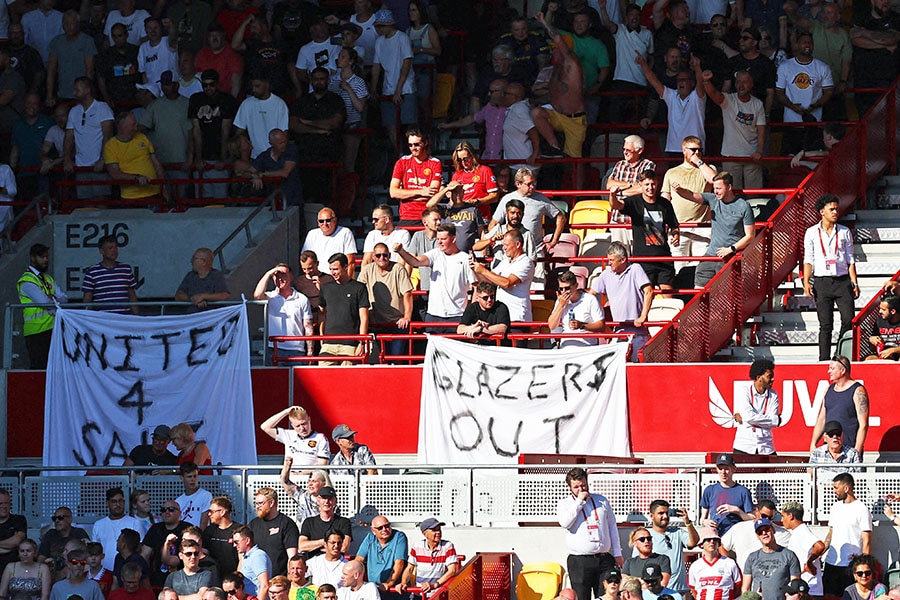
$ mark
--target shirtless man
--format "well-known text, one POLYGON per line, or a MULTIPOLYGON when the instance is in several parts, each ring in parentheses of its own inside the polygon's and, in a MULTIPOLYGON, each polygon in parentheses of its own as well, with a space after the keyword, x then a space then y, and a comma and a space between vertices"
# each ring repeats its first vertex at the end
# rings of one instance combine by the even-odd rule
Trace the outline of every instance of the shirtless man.
POLYGON ((532 117, 538 131, 556 153, 560 153, 555 131, 564 131, 565 141, 562 151, 566 156, 581 158, 587 123, 583 93, 583 71, 579 60, 572 48, 573 41, 570 36, 564 37, 551 25, 546 21, 543 13, 539 12, 536 16, 547 31, 554 45, 552 56, 553 69, 549 86, 550 107, 546 105, 532 109, 532 117))

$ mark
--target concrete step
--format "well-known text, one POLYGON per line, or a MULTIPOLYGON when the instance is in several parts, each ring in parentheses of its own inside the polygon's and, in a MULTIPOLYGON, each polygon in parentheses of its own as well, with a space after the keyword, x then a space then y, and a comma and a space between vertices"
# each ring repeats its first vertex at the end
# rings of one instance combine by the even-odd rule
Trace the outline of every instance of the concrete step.
POLYGON ((806 346, 796 345, 794 346, 756 346, 752 347, 736 346, 727 348, 719 352, 713 357, 713 361, 720 362, 751 362, 758 358, 767 358, 773 360, 776 364, 791 363, 798 364, 818 362, 818 346, 806 346))
POLYGON ((894 226, 890 225, 856 226, 854 233, 854 239, 857 243, 874 242, 896 242, 900 241, 900 221, 894 226))

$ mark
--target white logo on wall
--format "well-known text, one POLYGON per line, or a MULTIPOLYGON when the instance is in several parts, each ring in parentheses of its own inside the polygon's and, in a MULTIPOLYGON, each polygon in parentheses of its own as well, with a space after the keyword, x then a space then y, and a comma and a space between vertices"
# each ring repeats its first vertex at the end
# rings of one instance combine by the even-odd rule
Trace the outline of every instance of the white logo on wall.
MULTIPOLYGON (((814 426, 829 384, 826 380, 818 381, 814 393, 810 394, 810 389, 806 380, 785 380, 772 387, 778 392, 781 403, 782 426, 786 425, 792 417, 795 405, 795 400, 800 409, 805 426, 810 427, 814 426)), ((709 376, 708 383, 708 393, 709 397, 708 408, 710 416, 714 423, 724 428, 734 428, 738 425, 733 418, 734 397, 749 395, 750 380, 734 380, 730 405, 726 401, 713 379, 709 376)), ((869 415, 869 426, 880 426, 880 417, 869 415)))

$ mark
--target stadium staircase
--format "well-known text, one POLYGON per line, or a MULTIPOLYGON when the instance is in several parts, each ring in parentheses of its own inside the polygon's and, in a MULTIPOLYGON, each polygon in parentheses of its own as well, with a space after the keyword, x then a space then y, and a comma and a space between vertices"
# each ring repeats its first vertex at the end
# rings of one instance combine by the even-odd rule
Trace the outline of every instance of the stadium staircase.
POLYGON ((768 222, 759 227, 753 242, 725 265, 703 291, 692 299, 676 319, 653 336, 641 353, 644 362, 705 362, 711 360, 747 361, 757 357, 773 357, 791 362, 816 361, 818 326, 813 307, 796 298, 803 295, 798 279, 804 231, 820 219, 814 203, 822 194, 831 193, 839 197, 839 207, 846 223, 855 225, 855 249, 862 290, 856 309, 864 307, 876 293, 880 283, 892 276, 900 264, 893 241, 900 237, 900 211, 891 208, 877 209, 878 199, 890 207, 900 187, 896 178, 881 179, 885 173, 894 173, 900 132, 897 127, 898 85, 896 81, 872 108, 822 162, 778 208, 768 222))

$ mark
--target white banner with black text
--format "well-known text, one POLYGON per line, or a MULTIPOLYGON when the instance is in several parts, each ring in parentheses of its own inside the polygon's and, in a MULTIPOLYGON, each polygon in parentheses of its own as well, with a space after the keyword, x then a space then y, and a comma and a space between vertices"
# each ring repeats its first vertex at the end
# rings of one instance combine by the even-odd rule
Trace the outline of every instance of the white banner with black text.
POLYGON ((195 432, 195 441, 206 441, 215 464, 255 464, 257 460, 250 368, 250 351, 246 308, 243 304, 183 315, 145 317, 62 308, 57 311, 47 371, 43 447, 44 464, 50 466, 95 466, 120 465, 134 446, 149 443, 155 426, 188 423, 195 432))
POLYGON ((550 350, 521 349, 479 345, 433 336, 429 336, 423 373, 418 442, 419 463, 471 465, 516 463, 519 453, 631 456, 628 429, 626 380, 625 376, 627 344, 576 347, 550 350))

